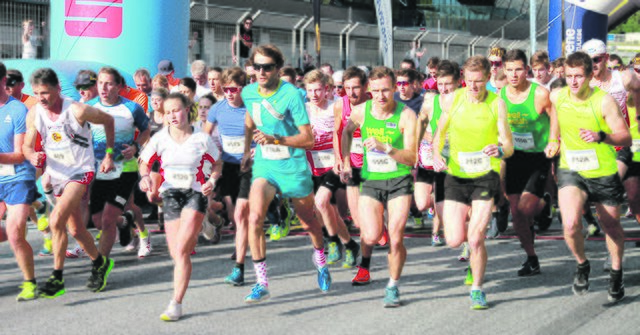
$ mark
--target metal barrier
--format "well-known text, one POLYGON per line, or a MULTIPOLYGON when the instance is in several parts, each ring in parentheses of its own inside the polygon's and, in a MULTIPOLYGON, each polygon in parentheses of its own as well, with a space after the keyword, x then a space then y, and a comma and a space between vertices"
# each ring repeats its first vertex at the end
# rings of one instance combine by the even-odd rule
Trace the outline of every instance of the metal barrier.
POLYGON ((37 50, 37 58, 48 58, 49 54, 48 36, 49 26, 48 18, 49 16, 49 8, 48 1, 33 1, 29 3, 20 3, 0 1, 0 59, 15 58, 22 58, 22 35, 23 31, 22 24, 24 20, 33 20, 34 28, 34 35, 43 37, 36 43, 37 50))

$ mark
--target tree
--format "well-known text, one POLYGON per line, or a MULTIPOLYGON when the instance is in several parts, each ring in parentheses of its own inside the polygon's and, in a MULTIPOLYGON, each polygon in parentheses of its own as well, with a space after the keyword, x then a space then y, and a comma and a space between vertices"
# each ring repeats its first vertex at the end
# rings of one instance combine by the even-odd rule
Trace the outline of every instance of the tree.
POLYGON ((615 34, 620 34, 636 32, 640 32, 640 11, 635 13, 624 22, 620 24, 609 32, 615 34))

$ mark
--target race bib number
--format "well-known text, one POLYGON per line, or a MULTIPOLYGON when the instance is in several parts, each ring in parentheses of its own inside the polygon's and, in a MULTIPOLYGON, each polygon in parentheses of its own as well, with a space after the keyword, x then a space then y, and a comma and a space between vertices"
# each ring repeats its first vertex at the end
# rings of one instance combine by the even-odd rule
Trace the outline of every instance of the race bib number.
POLYGON ((490 157, 480 151, 480 152, 458 152, 458 158, 460 166, 462 172, 469 173, 480 173, 487 172, 491 170, 490 157))
POLYGON ((273 160, 282 160, 290 158, 290 153, 288 147, 280 145, 275 145, 269 144, 271 145, 262 145, 260 146, 262 154, 262 159, 273 160))
POLYGON ((570 170, 578 172, 581 171, 586 171, 595 170, 599 169, 599 163, 597 155, 595 149, 590 149, 588 150, 566 150, 566 161, 569 166, 570 170))
POLYGON ((354 138, 352 139, 351 148, 351 153, 354 154, 362 154, 364 153, 362 141, 362 138, 354 138))
POLYGON ((45 150, 47 157, 47 159, 51 159, 63 165, 68 166, 73 166, 76 162, 72 152, 69 146, 64 146, 66 147, 48 148, 45 150))
POLYGON ((123 169, 124 165, 122 161, 118 161, 114 162, 115 169, 107 173, 100 172, 100 167, 102 163, 101 159, 99 162, 98 160, 96 179, 99 180, 112 180, 117 179, 121 176, 123 169))
POLYGON ((535 149, 535 142, 532 133, 518 133, 514 132, 512 133, 514 144, 515 149, 524 150, 530 150, 535 149))
POLYGON ((397 162, 391 157, 387 154, 375 151, 368 151, 366 156, 367 162, 367 169, 369 172, 384 173, 388 173, 397 171, 397 162))
POLYGON ((10 176, 15 175, 15 169, 14 165, 8 164, 0 164, 0 176, 10 176))
POLYGON ((335 156, 332 149, 327 150, 319 151, 311 151, 311 153, 313 164, 316 169, 331 168, 335 165, 335 156))
POLYGON ((640 139, 634 139, 632 143, 631 150, 634 153, 640 152, 640 139))
POLYGON ((191 189, 193 185, 195 179, 194 172, 189 168, 185 167, 179 168, 174 167, 172 168, 166 168, 164 171, 164 178, 171 188, 187 189, 191 189))
POLYGON ((221 135, 221 139, 222 143, 223 151, 229 154, 243 154, 245 146, 245 140, 244 136, 225 136, 221 135))
POLYGON ((433 154, 432 145, 426 141, 422 140, 420 144, 420 150, 419 154, 420 158, 420 164, 424 167, 432 167, 433 165, 433 154))

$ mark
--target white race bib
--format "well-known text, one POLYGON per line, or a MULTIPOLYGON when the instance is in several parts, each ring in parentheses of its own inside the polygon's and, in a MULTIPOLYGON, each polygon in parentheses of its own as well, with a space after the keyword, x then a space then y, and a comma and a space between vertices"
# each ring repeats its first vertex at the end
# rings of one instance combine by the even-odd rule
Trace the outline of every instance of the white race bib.
POLYGON ((640 139, 634 139, 632 143, 631 150, 634 153, 640 152, 640 139))
POLYGON ((513 132, 512 135, 515 149, 524 150, 530 150, 535 149, 535 142, 532 133, 521 133, 513 132))
POLYGON ((45 150, 47 157, 47 159, 51 159, 63 165, 68 166, 73 166, 76 162, 70 147, 66 146, 64 147, 46 148, 45 150))
POLYGON ((229 154, 243 154, 245 146, 245 140, 244 136, 227 136, 221 135, 221 139, 222 143, 223 151, 229 154))
POLYGON ((316 169, 331 168, 335 165, 335 157, 334 153, 332 149, 317 151, 310 151, 313 160, 313 164, 316 169))
POLYGON ((586 171, 595 170, 599 169, 599 163, 597 155, 595 149, 589 149, 587 150, 566 150, 566 161, 569 166, 570 170, 578 172, 581 171, 586 171))
POLYGON ((363 149, 362 138, 360 137, 358 138, 354 138, 352 139, 351 148, 351 153, 354 154, 362 154, 364 153, 363 149))
POLYGON ((477 152, 458 152, 458 158, 460 166, 462 172, 469 173, 480 173, 487 172, 491 170, 490 157, 485 154, 481 151, 477 152))
POLYGON ((420 162, 423 167, 432 167, 433 165, 433 154, 432 145, 426 141, 424 139, 420 144, 420 162))
POLYGON ((0 164, 0 176, 10 176, 15 175, 15 166, 10 164, 0 164))
POLYGON ((96 179, 99 180, 112 180, 117 179, 121 176, 123 169, 123 165, 124 165, 122 160, 114 162, 115 169, 107 173, 100 172, 100 167, 102 163, 101 159, 99 162, 98 160, 96 179))
POLYGON ((273 160, 281 160, 290 158, 289 148, 285 146, 269 144, 270 145, 262 145, 260 146, 262 154, 262 159, 273 160))
POLYGON ((367 163, 367 170, 370 172, 384 173, 388 173, 397 171, 397 162, 391 157, 387 154, 375 151, 368 151, 366 155, 367 163))
POLYGON ((173 188, 187 189, 191 189, 193 185, 195 178, 194 171, 187 167, 169 167, 164 169, 164 178, 167 183, 173 188))

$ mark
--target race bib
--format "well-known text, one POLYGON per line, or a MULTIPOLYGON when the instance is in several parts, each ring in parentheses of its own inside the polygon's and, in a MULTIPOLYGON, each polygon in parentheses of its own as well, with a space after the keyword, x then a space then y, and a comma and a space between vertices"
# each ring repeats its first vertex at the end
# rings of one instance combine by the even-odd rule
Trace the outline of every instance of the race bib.
POLYGON ((634 153, 640 152, 640 139, 634 139, 632 143, 631 150, 634 153))
POLYGON ((335 157, 334 153, 332 149, 320 151, 311 151, 311 153, 313 164, 316 169, 331 168, 335 165, 335 157))
POLYGON ((63 165, 68 166, 73 166, 76 162, 72 152, 69 146, 64 146, 66 147, 46 148, 45 150, 47 157, 47 159, 51 159, 63 165))
POLYGON ((121 176, 123 169, 124 165, 122 160, 114 162, 115 169, 107 173, 100 172, 100 168, 102 161, 101 159, 99 162, 98 160, 96 179, 99 180, 112 180, 117 179, 121 176))
POLYGON ((566 150, 566 161, 569 166, 570 170, 578 172, 581 171, 586 171, 595 170, 599 169, 599 163, 597 155, 595 149, 589 149, 587 150, 566 150))
POLYGON ((169 167, 164 169, 164 177, 165 181, 169 184, 171 188, 187 189, 191 189, 195 178, 194 172, 190 168, 186 167, 169 167))
POLYGON ((420 144, 420 150, 419 155, 420 159, 420 163, 422 167, 432 167, 433 165, 433 154, 432 145, 428 142, 424 140, 422 140, 420 144))
POLYGON ((15 175, 15 169, 14 165, 8 164, 0 164, 0 176, 10 176, 15 175))
POLYGON ((367 163, 367 169, 369 172, 384 173, 388 173, 397 171, 397 162, 391 157, 387 154, 375 151, 368 151, 366 155, 367 163))
POLYGON ((535 144, 534 140, 533 135, 532 133, 520 133, 514 132, 512 133, 514 144, 515 149, 522 150, 530 150, 535 149, 535 144))
POLYGON ((245 140, 244 136, 227 136, 221 135, 221 139, 222 143, 223 151, 229 154, 243 154, 245 146, 245 140))
POLYGON ((353 138, 352 140, 351 147, 351 153, 354 154, 363 154, 364 152, 363 148, 362 139, 361 137, 357 138, 353 138))
POLYGON ((290 158, 290 153, 288 147, 280 145, 274 145, 271 144, 267 145, 262 145, 260 146, 262 154, 262 159, 273 160, 281 160, 290 158))
POLYGON ((469 173, 480 173, 487 172, 491 170, 490 157, 485 154, 481 151, 477 152, 458 152, 458 158, 460 166, 462 172, 469 173))

